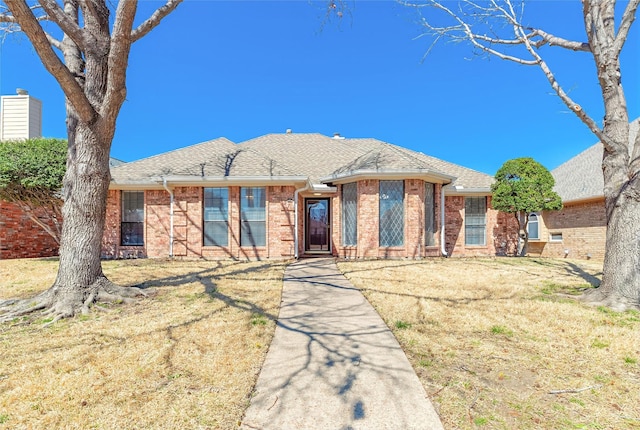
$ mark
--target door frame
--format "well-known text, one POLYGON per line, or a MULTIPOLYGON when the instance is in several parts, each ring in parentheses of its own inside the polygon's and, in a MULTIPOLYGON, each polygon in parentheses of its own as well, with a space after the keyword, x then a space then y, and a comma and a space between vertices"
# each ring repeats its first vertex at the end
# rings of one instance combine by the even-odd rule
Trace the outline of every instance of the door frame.
POLYGON ((331 205, 331 198, 325 197, 309 197, 304 199, 304 218, 303 222, 304 228, 303 227, 304 241, 304 254, 332 254, 332 236, 331 232, 332 228, 331 205), (309 226, 310 228, 309 215, 309 202, 325 201, 327 209, 327 222, 326 235, 327 241, 326 246, 327 250, 311 250, 309 240, 310 242, 309 226))

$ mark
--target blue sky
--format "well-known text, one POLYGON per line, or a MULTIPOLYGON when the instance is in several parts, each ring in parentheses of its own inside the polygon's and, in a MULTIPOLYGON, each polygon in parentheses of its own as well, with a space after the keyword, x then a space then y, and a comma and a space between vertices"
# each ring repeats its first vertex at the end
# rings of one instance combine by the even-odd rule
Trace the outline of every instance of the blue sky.
MULTIPOLYGON (((468 46, 440 43, 425 57, 432 40, 422 36, 415 11, 391 1, 354 1, 342 20, 325 21, 325 3, 302 1, 186 1, 154 31, 133 46, 128 75, 128 98, 122 108, 112 149, 112 156, 129 161, 223 136, 238 142, 269 133, 298 132, 340 133, 347 137, 373 137, 491 174, 507 159, 530 155, 551 169, 595 143, 597 139, 553 94, 540 69, 476 56, 468 46)), ((0 93, 13 95, 16 87, 25 88, 44 103, 43 135, 65 138, 64 98, 56 82, 45 71, 25 37, 9 36, 0 49, 0 93)), ((599 122, 604 112, 590 55, 547 48, 543 50, 564 88, 599 122)), ((535 1, 527 11, 527 21, 562 36, 583 39, 581 8, 579 1, 535 1)), ((622 59, 623 79, 631 118, 640 117, 640 23, 636 23, 622 59)), ((159 2, 143 1, 138 14, 145 17, 159 2)))

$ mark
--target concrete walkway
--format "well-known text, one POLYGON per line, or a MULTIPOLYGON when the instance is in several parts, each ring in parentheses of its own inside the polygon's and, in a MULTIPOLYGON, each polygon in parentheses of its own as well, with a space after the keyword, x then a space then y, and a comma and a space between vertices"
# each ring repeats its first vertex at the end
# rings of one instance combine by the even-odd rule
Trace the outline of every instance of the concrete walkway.
POLYGON ((441 422, 416 375, 392 333, 359 291, 339 272, 333 259, 305 259, 290 265, 285 272, 282 303, 274 338, 257 382, 256 391, 242 424, 241 429, 287 430, 302 429, 356 430, 399 429, 443 429, 441 422))

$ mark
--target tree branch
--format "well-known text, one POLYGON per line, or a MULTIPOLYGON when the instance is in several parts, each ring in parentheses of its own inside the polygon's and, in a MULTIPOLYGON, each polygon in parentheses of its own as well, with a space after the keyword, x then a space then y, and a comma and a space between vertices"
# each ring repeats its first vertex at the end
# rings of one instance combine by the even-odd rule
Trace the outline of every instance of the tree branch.
POLYGON ((126 73, 129 54, 132 42, 132 29, 137 7, 137 0, 128 0, 119 2, 116 12, 115 20, 113 26, 113 33, 111 39, 111 46, 109 51, 107 84, 111 91, 107 92, 103 105, 102 117, 108 120, 113 119, 114 123, 119 109, 126 96, 126 73))
POLYGON ((167 0, 166 4, 157 9, 148 19, 141 24, 132 32, 131 37, 131 41, 135 42, 143 37, 147 34, 154 28, 169 14, 178 7, 178 5, 184 0, 167 0))
POLYGON ((565 92, 556 79, 555 76, 547 64, 537 52, 528 39, 525 39, 525 45, 530 54, 535 58, 537 63, 547 78, 552 88, 565 105, 578 116, 578 117, 600 140, 607 149, 611 150, 616 144, 610 139, 590 116, 565 92))
POLYGON ((619 55, 627 39, 631 26, 635 19, 637 9, 640 3, 640 0, 630 0, 623 14, 619 28, 616 36, 614 42, 614 46, 615 54, 619 55))
POLYGON ((76 81, 74 76, 62 62, 53 49, 47 36, 33 13, 24 0, 6 0, 5 2, 12 14, 20 25, 22 30, 29 38, 45 67, 55 78, 62 88, 66 96, 73 105, 82 121, 86 123, 91 123, 96 116, 96 113, 86 97, 82 89, 76 81))
POLYGON ((60 40, 56 39, 48 33, 45 32, 45 34, 50 45, 55 48, 61 51, 62 51, 62 43, 60 40))
POLYGON ((59 26, 61 30, 71 38, 83 51, 86 46, 87 42, 85 39, 84 33, 77 23, 68 16, 55 0, 38 0, 42 7, 51 19, 59 26))
POLYGON ((580 42, 568 40, 560 37, 555 36, 544 31, 540 29, 526 28, 532 32, 530 37, 540 36, 541 40, 534 43, 535 48, 539 48, 547 44, 551 46, 557 46, 574 51, 591 52, 591 48, 589 44, 585 42, 580 42))

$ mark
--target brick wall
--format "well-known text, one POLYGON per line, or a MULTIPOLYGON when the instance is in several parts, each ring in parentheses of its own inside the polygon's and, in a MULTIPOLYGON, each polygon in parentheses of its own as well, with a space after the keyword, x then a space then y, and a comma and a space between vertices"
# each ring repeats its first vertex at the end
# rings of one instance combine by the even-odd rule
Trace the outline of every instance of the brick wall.
MULTIPOLYGON (((31 220, 28 215, 21 210, 16 204, 0 201, 0 259, 47 257, 58 255, 58 246, 54 239, 38 225, 31 220)), ((47 223, 48 217, 43 213, 39 213, 39 218, 47 223)))
MULTIPOLYGON (((225 247, 203 247, 203 214, 202 210, 203 189, 199 187, 179 187, 174 190, 174 235, 173 254, 177 257, 231 258, 238 259, 291 258, 294 254, 294 186, 273 186, 267 188, 266 202, 267 218, 267 230, 266 247, 240 246, 240 187, 229 187, 229 222, 230 228, 229 245, 225 247)), ((357 246, 342 246, 341 185, 337 186, 337 193, 329 196, 331 204, 331 247, 333 255, 345 258, 419 258, 440 255, 440 195, 443 187, 436 185, 434 200, 435 205, 434 246, 425 247, 424 226, 424 206, 425 188, 423 180, 412 179, 404 181, 404 245, 396 247, 379 247, 379 180, 358 180, 357 246)), ((149 190, 145 192, 145 216, 144 247, 120 247, 120 234, 121 192, 112 190, 109 193, 106 228, 103 244, 103 256, 114 258, 141 257, 165 257, 169 255, 170 217, 170 195, 165 190, 149 190)), ((490 207, 490 197, 487 215, 487 244, 483 246, 464 246, 464 197, 449 196, 445 198, 446 224, 446 247, 451 256, 486 255, 503 255, 515 246, 509 235, 515 221, 506 214, 499 213, 490 207)), ((299 242, 298 249, 299 255, 304 255, 304 237, 305 197, 312 197, 313 192, 299 195, 298 232, 299 242)))
POLYGON ((450 256, 479 256, 512 254, 517 246, 517 223, 513 215, 500 212, 491 207, 491 197, 487 195, 486 229, 485 233, 486 245, 465 245, 465 230, 464 226, 465 196, 445 196, 445 217, 446 225, 445 229, 446 243, 446 249, 450 256))
POLYGON ((547 241, 541 249, 541 255, 547 257, 565 257, 565 250, 569 251, 567 258, 585 258, 604 259, 606 236, 606 216, 603 199, 596 201, 573 204, 566 204, 561 211, 547 211, 543 213, 542 220, 549 235, 553 233, 562 233, 562 241, 558 242, 547 241))
MULTIPOLYGON (((379 210, 379 180, 358 181, 358 247, 341 247, 341 212, 334 208, 339 206, 341 193, 340 186, 336 196, 333 200, 333 242, 339 245, 334 248, 334 254, 344 258, 417 258, 441 255, 440 244, 440 197, 442 190, 441 185, 436 185, 434 195, 435 211, 434 234, 435 244, 429 247, 425 246, 424 229, 424 203, 425 193, 423 180, 404 180, 405 192, 405 215, 404 246, 388 248, 378 246, 379 210)), ((465 246, 464 241, 464 196, 446 196, 445 201, 445 239, 447 252, 452 256, 495 255, 504 255, 515 250, 517 228, 515 220, 507 214, 496 211, 490 205, 491 198, 488 197, 486 241, 485 246, 465 246)))
MULTIPOLYGON (((290 186, 267 187, 266 212, 267 232, 266 247, 240 246, 240 187, 229 187, 229 245, 225 247, 203 246, 203 187, 178 187, 174 189, 173 244, 173 256, 178 257, 196 258, 200 257, 216 259, 221 258, 248 259, 280 258, 289 258, 293 256, 293 202, 294 188, 290 186)), ((110 190, 108 198, 106 226, 103 238, 103 257, 108 258, 150 257, 160 258, 169 256, 171 224, 169 193, 164 190, 145 190, 144 212, 145 216, 144 246, 120 246, 121 190, 110 190)))

